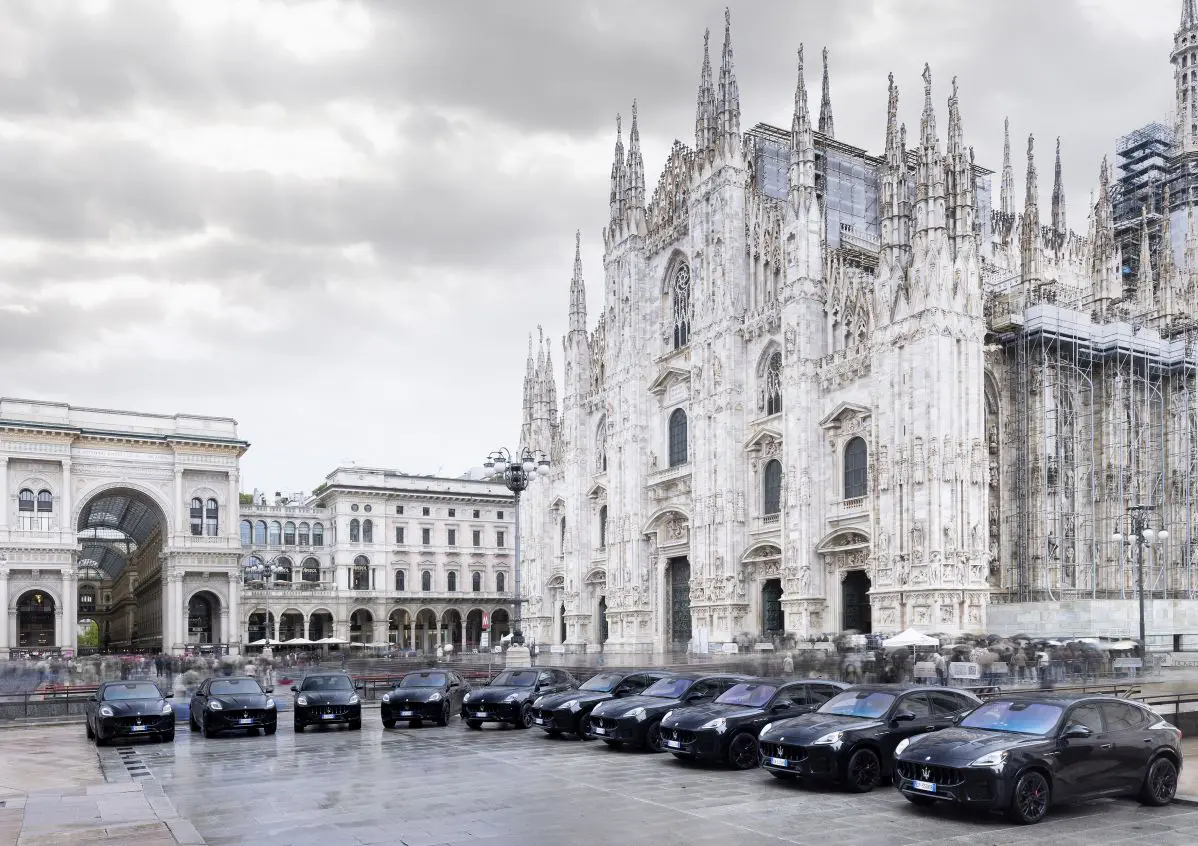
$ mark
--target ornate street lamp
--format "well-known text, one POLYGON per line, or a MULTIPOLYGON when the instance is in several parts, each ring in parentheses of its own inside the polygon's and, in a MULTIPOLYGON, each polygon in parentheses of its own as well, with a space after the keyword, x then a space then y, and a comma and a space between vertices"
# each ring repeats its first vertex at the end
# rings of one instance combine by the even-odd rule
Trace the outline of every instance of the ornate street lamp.
POLYGON ((515 456, 504 447, 489 454, 483 466, 489 471, 501 476, 504 484, 514 495, 515 528, 514 533, 515 556, 514 573, 515 618, 512 633, 512 645, 522 645, 524 641, 522 630, 521 566, 520 503, 520 496, 536 475, 547 476, 551 467, 548 456, 525 447, 515 456))
POLYGON ((1117 530, 1112 535, 1113 540, 1120 543, 1125 540, 1135 543, 1137 562, 1137 586, 1141 659, 1146 663, 1147 659, 1145 624, 1145 610, 1143 556, 1144 545, 1166 540, 1170 534, 1164 530, 1155 531, 1149 527, 1149 512, 1155 511, 1156 505, 1138 505, 1129 507, 1129 512, 1125 518, 1131 527, 1127 536, 1117 530))

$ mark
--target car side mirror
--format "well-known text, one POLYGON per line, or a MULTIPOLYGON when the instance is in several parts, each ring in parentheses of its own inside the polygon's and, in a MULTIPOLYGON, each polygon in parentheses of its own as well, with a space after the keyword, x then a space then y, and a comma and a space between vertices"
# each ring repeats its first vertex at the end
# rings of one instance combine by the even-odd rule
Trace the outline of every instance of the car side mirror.
POLYGON ((293 693, 298 691, 298 687, 293 685, 290 689, 293 693))
POLYGON ((93 694, 88 697, 88 701, 91 702, 96 702, 99 700, 98 699, 97 695, 93 694))
POLYGON ((1081 724, 1070 724, 1065 730, 1062 736, 1067 739, 1083 739, 1091 737, 1093 733, 1091 729, 1081 724))
POLYGON ((777 702, 771 709, 774 712, 778 712, 787 710, 791 710, 792 704, 788 701, 777 702))
POLYGON ((708 698, 703 694, 697 694, 692 694, 686 697, 684 701, 688 703, 696 703, 701 702, 706 700, 708 698))
POLYGON ((167 692, 163 695, 165 699, 173 699, 174 697, 174 693, 172 692, 167 692))
POLYGON ((909 711, 900 711, 894 715, 893 721, 894 723, 915 721, 916 715, 909 711))
POLYGON ((269 685, 264 688, 266 694, 268 694, 273 693, 274 689, 273 685, 269 685))
POLYGON ((360 691, 366 690, 365 689, 365 685, 363 684, 357 684, 359 685, 355 685, 355 690, 360 691))

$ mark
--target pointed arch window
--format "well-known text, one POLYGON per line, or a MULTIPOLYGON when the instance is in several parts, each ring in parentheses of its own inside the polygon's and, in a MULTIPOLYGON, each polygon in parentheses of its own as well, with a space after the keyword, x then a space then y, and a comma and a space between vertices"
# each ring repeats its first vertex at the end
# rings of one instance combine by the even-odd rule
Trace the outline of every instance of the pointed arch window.
POLYGON ((674 410, 670 416, 668 426, 668 444, 669 466, 674 467, 686 464, 688 460, 688 425, 687 416, 684 410, 679 408, 674 410))
POLYGON ((597 473, 602 473, 607 471, 607 453, 606 422, 604 418, 600 423, 596 432, 595 467, 597 473))
POLYGON ((406 577, 405 571, 401 570, 397 570, 395 573, 394 583, 396 592, 401 592, 405 591, 406 577))
POLYGON ((501 593, 505 591, 505 574, 501 572, 496 574, 496 588, 497 592, 501 593))
POLYGON ((298 544, 301 546, 310 546, 310 525, 306 522, 301 522, 298 527, 298 544))
POLYGON ((606 549, 606 532, 608 516, 608 509, 606 505, 600 507, 598 514, 598 537, 599 543, 598 548, 602 550, 606 549))
POLYGON ((350 521, 349 528, 349 539, 351 543, 359 543, 361 540, 361 526, 360 522, 356 517, 350 521))
POLYGON ((457 573, 452 571, 447 574, 447 590, 450 592, 457 592, 457 573))
POLYGON ((219 506, 217 500, 213 498, 208 498, 205 503, 204 521, 205 529, 205 535, 209 537, 216 537, 219 533, 219 506))
POLYGON ((772 459, 765 466, 763 474, 763 513, 768 516, 780 514, 782 476, 782 466, 780 460, 772 459))
POLYGON ((856 499, 865 497, 867 493, 867 447, 863 438, 854 437, 847 443, 844 453, 844 499, 856 499))
POLYGON ((362 526, 362 535, 364 543, 373 543, 373 523, 371 519, 364 519, 362 526))
POLYGON ((431 572, 426 570, 421 573, 421 590, 424 592, 430 592, 432 589, 432 576, 431 572))
POLYGON ((203 532, 203 500, 197 497, 192 499, 190 505, 190 532, 192 536, 201 536, 203 532))
POLYGON ((324 529, 323 524, 318 522, 312 525, 312 545, 318 547, 324 545, 324 529))
POLYGON ((782 409, 782 356, 780 352, 776 352, 771 355, 765 374, 765 392, 766 396, 765 411, 768 416, 780 413, 782 409))
POLYGON ((265 545, 267 542, 267 527, 265 521, 258 521, 254 527, 254 539, 253 541, 255 545, 265 545))
POLYGON ((280 522, 276 521, 272 521, 269 525, 268 544, 272 546, 277 546, 281 545, 282 537, 282 526, 280 522))
POLYGON ((559 554, 564 554, 566 545, 566 519, 564 516, 560 518, 559 529, 559 554))
POLYGON ((687 346, 689 342, 693 312, 691 297, 691 276, 689 267, 685 264, 680 264, 675 271, 671 286, 671 292, 673 323, 673 348, 677 350, 687 346))
POLYGON ((481 592, 481 588, 482 576, 481 572, 475 571, 472 575, 471 579, 472 583, 472 592, 481 592))

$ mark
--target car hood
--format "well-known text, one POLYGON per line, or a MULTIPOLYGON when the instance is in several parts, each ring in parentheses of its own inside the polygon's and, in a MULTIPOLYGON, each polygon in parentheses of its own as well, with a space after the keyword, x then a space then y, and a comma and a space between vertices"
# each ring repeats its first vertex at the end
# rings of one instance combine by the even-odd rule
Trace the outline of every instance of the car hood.
POLYGON ((417 703, 427 703, 435 694, 439 694, 443 697, 446 695, 444 689, 437 687, 411 687, 407 688, 395 688, 390 691, 390 701, 399 701, 417 703))
POLYGON ((747 719, 762 716, 763 709, 739 705, 709 703, 701 705, 691 706, 673 710, 668 720, 663 721, 663 725, 675 728, 691 730, 698 728, 708 721, 719 718, 730 720, 747 719))
POLYGON ((762 732, 761 741, 782 742, 799 745, 805 745, 830 732, 837 731, 856 731, 872 729, 883 726, 885 721, 828 714, 813 713, 773 722, 768 732, 762 732))
POLYGON ((101 707, 107 706, 112 709, 114 716, 118 717, 133 716, 158 716, 162 714, 164 707, 167 703, 165 699, 154 700, 150 699, 134 700, 108 701, 100 703, 101 707))
POLYGON ((500 703, 506 698, 514 694, 519 694, 526 698, 532 696, 534 690, 530 687, 504 686, 489 686, 472 691, 468 695, 468 701, 472 703, 500 703))
POLYGON ((345 705, 350 704, 350 697, 356 695, 356 691, 301 691, 295 694, 297 701, 300 696, 305 698, 309 706, 316 705, 345 705))
POLYGON ((600 703, 592 713, 596 716, 619 718, 625 716, 634 709, 642 707, 649 711, 663 711, 679 706, 679 700, 652 696, 629 696, 617 700, 613 699, 600 703))
POLYGON ((933 763, 945 766, 962 767, 989 753, 1035 746, 1047 742, 1045 738, 1010 733, 958 727, 942 730, 914 738, 901 755, 900 759, 918 763, 933 763))
POLYGON ((261 694, 230 694, 226 695, 209 695, 209 701, 217 701, 226 709, 265 709, 268 696, 261 694))
POLYGON ((573 690, 547 695, 540 698, 540 707, 545 710, 555 710, 565 706, 572 701, 577 701, 582 705, 591 705, 612 699, 612 694, 602 692, 573 690))

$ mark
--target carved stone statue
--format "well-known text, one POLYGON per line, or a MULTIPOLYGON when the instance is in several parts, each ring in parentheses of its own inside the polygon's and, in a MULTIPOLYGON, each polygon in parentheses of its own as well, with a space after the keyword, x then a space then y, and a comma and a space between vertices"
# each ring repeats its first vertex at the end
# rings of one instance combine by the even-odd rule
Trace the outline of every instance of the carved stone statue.
POLYGON ((912 552, 917 557, 921 557, 924 549, 924 528, 922 520, 916 520, 911 530, 912 538, 912 552))

